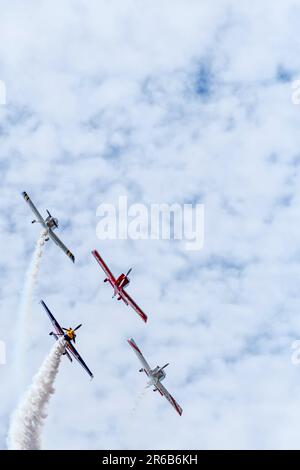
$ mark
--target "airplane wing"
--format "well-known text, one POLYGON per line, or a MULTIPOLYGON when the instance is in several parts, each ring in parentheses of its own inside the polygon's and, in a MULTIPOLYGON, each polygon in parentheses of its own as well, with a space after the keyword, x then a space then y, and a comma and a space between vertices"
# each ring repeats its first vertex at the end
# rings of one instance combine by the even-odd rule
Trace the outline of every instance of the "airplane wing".
POLYGON ((108 279, 115 285, 116 281, 115 277, 114 276, 100 255, 97 251, 98 250, 93 250, 92 253, 96 260, 99 264, 105 273, 108 279))
POLYGON ((118 293, 121 297, 126 302, 134 309, 143 320, 145 322, 147 322, 147 316, 142 310, 136 303, 129 295, 124 289, 123 289, 118 292, 118 293))
POLYGON ((87 372, 92 379, 94 376, 88 367, 79 354, 74 346, 69 342, 67 342, 66 345, 66 347, 68 350, 73 356, 87 372))
POLYGON ((48 229, 44 219, 31 200, 28 194, 24 191, 22 194, 25 200, 28 204, 39 221, 44 227, 48 229))
POLYGON ((53 231, 52 229, 47 229, 49 230, 48 233, 49 237, 55 242, 74 263, 75 261, 75 257, 72 253, 63 243, 57 236, 53 231))
POLYGON ((133 339, 129 339, 131 340, 127 340, 129 344, 138 357, 147 373, 150 374, 151 369, 145 358, 133 339))
POLYGON ((46 311, 50 319, 50 320, 54 327, 56 331, 59 335, 63 335, 64 334, 62 329, 61 327, 49 309, 43 300, 40 301, 40 302, 46 311))
POLYGON ((176 401, 172 396, 161 383, 162 382, 158 382, 155 386, 159 391, 162 395, 164 395, 169 402, 175 409, 180 416, 181 416, 183 411, 179 404, 176 401))

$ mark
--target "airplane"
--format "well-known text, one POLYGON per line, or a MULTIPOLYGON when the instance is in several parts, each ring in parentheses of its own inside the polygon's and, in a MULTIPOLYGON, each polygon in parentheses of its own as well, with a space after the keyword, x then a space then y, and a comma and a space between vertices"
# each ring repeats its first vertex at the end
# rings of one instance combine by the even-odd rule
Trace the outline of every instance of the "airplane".
POLYGON ((94 377, 92 373, 79 354, 73 345, 72 342, 76 343, 76 335, 75 331, 79 329, 83 325, 81 324, 74 328, 65 328, 61 327, 47 306, 42 299, 40 302, 44 308, 52 323, 56 331, 48 333, 50 336, 54 336, 55 340, 59 340, 59 337, 63 337, 66 341, 66 345, 65 350, 63 354, 67 356, 71 363, 72 359, 71 354, 75 358, 86 371, 92 379, 94 377))
POLYGON ((129 339, 131 340, 127 340, 129 344, 132 348, 141 362, 143 366, 138 372, 145 372, 148 378, 150 379, 147 385, 147 388, 154 386, 153 391, 157 391, 168 400, 170 404, 174 407, 178 414, 181 416, 183 411, 179 404, 176 401, 169 393, 166 389, 160 382, 166 377, 166 373, 164 369, 170 364, 168 363, 161 367, 158 366, 153 369, 151 369, 148 363, 145 359, 142 353, 138 347, 133 339, 129 339))
POLYGON ((53 217, 47 209, 47 217, 44 219, 39 212, 31 200, 31 199, 25 191, 21 193, 26 202, 27 202, 37 218, 37 220, 32 220, 32 223, 40 223, 47 231, 47 236, 44 240, 49 241, 49 237, 57 244, 74 263, 75 261, 75 257, 71 252, 61 241, 53 231, 58 228, 58 219, 53 217))
POLYGON ((143 320, 145 322, 147 322, 147 316, 129 295, 124 289, 129 285, 130 281, 129 277, 128 277, 132 270, 132 268, 128 271, 126 275, 122 273, 118 278, 115 278, 104 261, 101 257, 97 250, 93 250, 92 253, 96 260, 99 264, 105 273, 107 277, 104 281, 110 283, 114 290, 113 299, 116 295, 118 300, 123 300, 126 305, 130 305, 143 320))

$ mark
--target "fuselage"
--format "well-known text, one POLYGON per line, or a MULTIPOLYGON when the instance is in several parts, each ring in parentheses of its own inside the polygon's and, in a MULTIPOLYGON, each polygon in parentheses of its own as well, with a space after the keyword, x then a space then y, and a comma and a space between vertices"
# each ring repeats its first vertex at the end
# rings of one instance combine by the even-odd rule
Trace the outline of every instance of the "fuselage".
POLYGON ((164 370, 158 366, 155 369, 151 370, 151 377, 156 381, 163 381, 166 376, 166 374, 164 370))
MULTIPOLYGON (((130 279, 126 275, 122 273, 116 280, 116 282, 114 283, 108 278, 103 281, 105 282, 109 281, 114 290, 114 297, 118 294, 128 286, 130 282, 130 279)), ((121 296, 119 294, 118 300, 121 300, 121 296)), ((123 299, 126 304, 127 302, 123 299)))
POLYGON ((75 337, 76 339, 76 334, 74 330, 71 328, 69 328, 64 335, 65 340, 71 342, 69 341, 74 341, 75 337))
POLYGON ((51 216, 48 216, 45 220, 45 224, 46 224, 48 228, 52 229, 56 229, 58 226, 58 219, 55 218, 51 216))
POLYGON ((157 367, 153 369, 148 373, 146 369, 140 369, 140 372, 144 371, 150 380, 148 384, 148 386, 156 385, 157 383, 162 381, 165 379, 166 375, 165 371, 159 366, 157 366, 157 367))
POLYGON ((130 282, 130 280, 126 275, 122 273, 117 279, 116 281, 116 285, 117 285, 119 289, 123 289, 127 287, 130 282))

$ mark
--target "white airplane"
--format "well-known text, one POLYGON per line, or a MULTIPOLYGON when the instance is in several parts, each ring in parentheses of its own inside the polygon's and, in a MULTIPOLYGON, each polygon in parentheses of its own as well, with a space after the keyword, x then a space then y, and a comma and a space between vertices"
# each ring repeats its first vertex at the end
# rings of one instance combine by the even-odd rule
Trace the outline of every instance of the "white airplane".
POLYGON ((139 370, 139 372, 145 372, 149 379, 150 379, 148 383, 147 388, 154 386, 153 391, 157 391, 158 390, 161 395, 166 397, 169 402, 175 409, 181 417, 183 410, 173 397, 169 393, 166 389, 160 382, 167 376, 164 370, 169 364, 168 363, 161 367, 158 366, 152 370, 140 350, 133 339, 129 339, 131 340, 127 340, 129 344, 138 357, 144 367, 139 370))
POLYGON ((65 253, 74 263, 75 261, 75 257, 71 252, 62 242, 55 234, 54 231, 58 226, 58 220, 52 216, 48 210, 47 211, 48 216, 44 219, 39 212, 31 200, 28 194, 24 191, 22 194, 25 200, 29 205, 33 212, 37 218, 37 220, 33 220, 32 223, 40 223, 47 231, 47 236, 46 241, 48 241, 50 237, 65 253))

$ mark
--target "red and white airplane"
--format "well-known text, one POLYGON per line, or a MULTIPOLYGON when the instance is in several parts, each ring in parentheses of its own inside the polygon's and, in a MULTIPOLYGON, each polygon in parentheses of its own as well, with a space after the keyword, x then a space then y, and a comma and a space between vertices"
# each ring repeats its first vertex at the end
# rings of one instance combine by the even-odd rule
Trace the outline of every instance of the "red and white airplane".
POLYGON ((99 264, 105 273, 107 277, 105 278, 104 282, 109 282, 114 289, 114 293, 113 298, 117 295, 117 300, 123 300, 126 305, 130 305, 143 320, 145 322, 147 322, 147 316, 142 310, 129 295, 125 290, 130 282, 129 275, 132 269, 129 269, 126 275, 122 273, 118 278, 115 278, 104 261, 101 257, 97 250, 93 250, 92 253, 96 260, 99 264))
POLYGON ((166 397, 169 402, 175 409, 181 417, 183 411, 180 406, 172 396, 160 382, 167 376, 164 370, 169 364, 169 362, 162 367, 157 366, 156 368, 152 369, 151 368, 133 339, 129 339, 131 340, 127 340, 129 344, 138 357, 144 367, 139 370, 139 372, 145 372, 149 379, 150 379, 147 386, 148 387, 154 386, 153 391, 157 391, 158 390, 161 395, 166 397))

